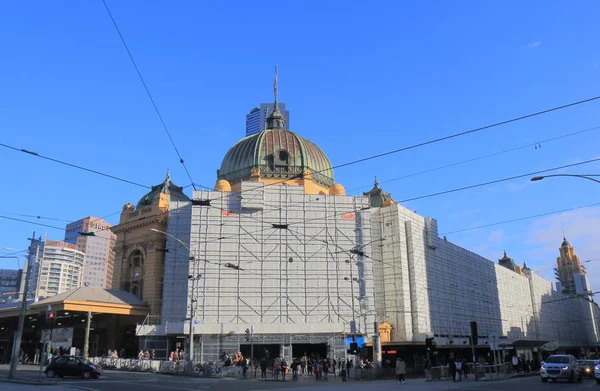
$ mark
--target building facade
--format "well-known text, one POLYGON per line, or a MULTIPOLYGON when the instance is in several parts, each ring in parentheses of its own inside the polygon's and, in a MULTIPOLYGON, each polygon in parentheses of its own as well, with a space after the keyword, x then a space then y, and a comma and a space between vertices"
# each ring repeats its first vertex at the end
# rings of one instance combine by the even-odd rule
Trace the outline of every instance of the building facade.
POLYGON ((469 343, 470 322, 477 321, 479 339, 475 345, 484 345, 490 341, 490 335, 497 334, 508 344, 518 341, 528 341, 531 348, 552 340, 559 346, 595 346, 598 342, 598 330, 593 309, 586 298, 567 296, 553 289, 553 284, 533 273, 526 266, 520 267, 506 255, 496 263, 455 245, 438 236, 436 219, 424 217, 400 205, 391 202, 386 206, 371 209, 373 236, 380 236, 386 239, 374 254, 375 295, 378 321, 391 325, 391 342, 413 341, 418 342, 434 336, 438 348, 469 343))
MULTIPOLYGON (((259 133, 267 128, 267 119, 274 109, 274 103, 261 103, 259 107, 253 108, 246 116, 246 136, 250 136, 259 133)), ((286 128, 284 129, 289 129, 289 111, 285 109, 285 103, 279 103, 279 109, 286 119, 286 128)))
MULTIPOLYGON (((336 184, 330 162, 324 152, 315 144, 287 130, 276 100, 265 130, 240 140, 227 152, 218 172, 214 191, 194 191, 193 200, 160 198, 161 210, 169 215, 157 229, 166 230, 166 242, 137 248, 146 255, 160 247, 168 250, 164 256, 162 302, 160 323, 138 326, 137 333, 150 349, 174 345, 164 341, 179 341, 193 333, 195 361, 217 361, 225 351, 249 354, 248 330, 254 331, 255 358, 280 356, 288 360, 308 352, 339 359, 346 358, 347 339, 359 337, 372 344, 378 334, 387 346, 412 347, 410 363, 416 365, 425 358, 424 339, 434 337, 437 348, 452 350, 470 345, 470 324, 476 321, 479 335, 473 346, 488 351, 491 340, 497 337, 506 349, 522 346, 525 360, 545 348, 552 350, 598 345, 597 305, 584 296, 566 295, 553 289, 553 283, 538 276, 525 266, 519 266, 505 254, 497 264, 439 237, 436 219, 422 216, 400 205, 375 182, 373 189, 361 196, 347 196, 342 185, 336 184)), ((165 239, 151 236, 144 227, 136 241, 165 239)), ((132 273, 136 264, 130 259, 132 247, 122 251, 132 273)), ((131 223, 143 224, 139 213, 131 223)), ((132 207, 121 216, 128 219, 132 207)))
POLYGON ((77 250, 76 245, 60 241, 56 241, 46 240, 44 247, 44 253, 42 258, 37 287, 35 294, 35 300, 46 298, 80 287, 83 283, 83 275, 85 255, 82 251, 77 250))
POLYGON ((163 304, 163 287, 165 268, 165 254, 172 249, 165 247, 166 235, 160 232, 166 232, 169 219, 169 202, 185 202, 190 200, 183 192, 183 188, 174 185, 171 181, 170 174, 168 173, 163 183, 152 187, 151 191, 142 197, 136 205, 129 203, 124 205, 118 225, 111 227, 111 231, 116 234, 115 261, 112 288, 130 292, 147 303, 150 308, 150 314, 145 323, 152 324, 159 323, 163 304))
POLYGON ((0 269, 0 304, 4 304, 13 302, 18 300, 19 296, 20 287, 22 276, 22 270, 6 269, 0 269))
POLYGON ((557 281, 557 290, 558 290, 565 294, 582 294, 590 291, 587 273, 584 267, 581 263, 578 256, 575 254, 574 249, 564 237, 563 241, 559 249, 560 256, 557 259, 557 265, 555 269, 555 274, 557 281))
POLYGON ((83 284, 104 288, 108 288, 112 287, 115 253, 116 235, 110 231, 111 225, 103 219, 90 216, 68 224, 66 225, 64 242, 76 245, 77 249, 85 253, 85 258, 83 274, 83 284), (87 236, 81 234, 92 233, 94 235, 87 236))

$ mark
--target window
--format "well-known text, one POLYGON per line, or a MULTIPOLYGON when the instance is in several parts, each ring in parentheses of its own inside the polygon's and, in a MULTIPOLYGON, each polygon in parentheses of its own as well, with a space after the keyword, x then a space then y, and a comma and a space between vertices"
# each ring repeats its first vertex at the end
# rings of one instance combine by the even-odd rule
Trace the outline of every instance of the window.
POLYGON ((143 266, 143 255, 140 250, 135 250, 130 254, 129 259, 130 267, 139 267, 143 266))

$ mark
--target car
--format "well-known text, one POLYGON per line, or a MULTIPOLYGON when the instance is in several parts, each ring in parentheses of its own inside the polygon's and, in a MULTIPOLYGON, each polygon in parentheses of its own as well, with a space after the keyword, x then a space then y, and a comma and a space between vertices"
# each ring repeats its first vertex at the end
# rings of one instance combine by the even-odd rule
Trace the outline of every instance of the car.
POLYGON ((582 372, 575 357, 571 355, 550 355, 542 364, 540 374, 542 382, 547 382, 549 378, 554 382, 560 379, 568 380, 570 382, 577 380, 579 383, 582 379, 582 372))
POLYGON ((594 374, 595 378, 597 384, 600 384, 600 362, 597 361, 599 360, 594 360, 598 363, 595 366, 594 370, 594 374))
POLYGON ((592 379, 594 379, 596 375, 595 376, 596 371, 595 369, 599 362, 598 360, 577 360, 577 362, 581 369, 583 377, 588 377, 592 379))
POLYGON ((103 372, 102 368, 98 365, 94 365, 88 360, 82 357, 62 355, 64 356, 60 356, 54 357, 46 368, 45 373, 48 378, 51 378, 57 376, 61 377, 68 376, 78 376, 86 379, 93 378, 98 378, 103 372))

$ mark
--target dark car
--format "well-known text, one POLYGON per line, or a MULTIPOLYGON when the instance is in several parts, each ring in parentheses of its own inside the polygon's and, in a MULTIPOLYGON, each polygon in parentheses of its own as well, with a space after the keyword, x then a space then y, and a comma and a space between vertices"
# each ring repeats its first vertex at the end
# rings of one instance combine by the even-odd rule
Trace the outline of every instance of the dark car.
POLYGON ((596 377, 595 374, 595 368, 598 363, 598 360, 577 360, 578 363, 582 371, 583 376, 593 379, 596 377))
POLYGON ((68 376, 75 376, 82 377, 86 379, 92 378, 96 378, 102 374, 102 369, 100 366, 92 364, 89 360, 81 357, 71 356, 59 356, 54 358, 46 368, 45 371, 46 376, 50 378, 57 376, 61 377, 68 376))

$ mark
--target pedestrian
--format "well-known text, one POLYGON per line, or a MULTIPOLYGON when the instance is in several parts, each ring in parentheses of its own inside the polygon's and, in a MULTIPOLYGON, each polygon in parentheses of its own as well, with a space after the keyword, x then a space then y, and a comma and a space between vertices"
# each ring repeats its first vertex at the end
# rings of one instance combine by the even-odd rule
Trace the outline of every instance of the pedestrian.
POLYGON ((396 361, 396 380, 402 384, 405 384, 406 364, 404 362, 401 357, 398 357, 396 361))
POLYGON ((460 359, 456 359, 455 366, 456 375, 455 375, 458 381, 461 382, 462 380, 462 363, 460 359))
POLYGON ((457 372, 456 363, 454 359, 452 357, 449 362, 448 367, 449 374, 452 378, 453 382, 456 382, 456 378, 457 372))
POLYGON ((430 362, 429 358, 426 358, 424 363, 424 367, 426 376, 426 382, 428 382, 432 381, 432 368, 431 370, 432 365, 431 360, 430 362))
POLYGON ((262 379, 266 379, 267 377, 266 373, 267 367, 267 362, 266 358, 263 358, 260 363, 261 373, 261 377, 262 379))

